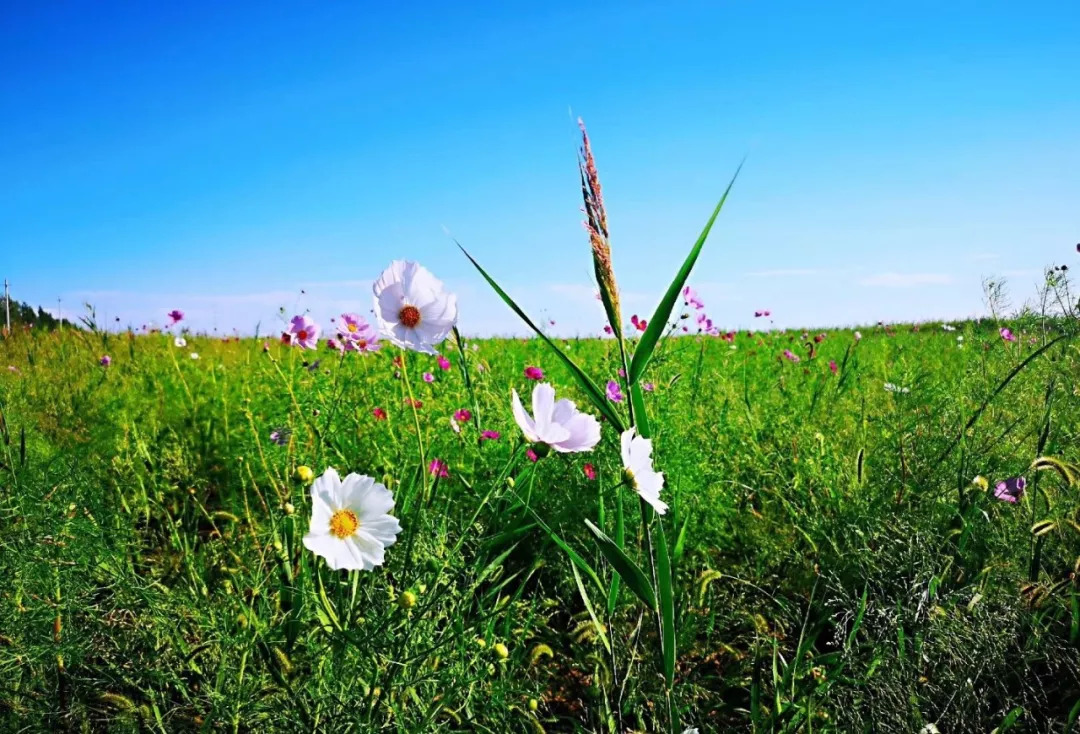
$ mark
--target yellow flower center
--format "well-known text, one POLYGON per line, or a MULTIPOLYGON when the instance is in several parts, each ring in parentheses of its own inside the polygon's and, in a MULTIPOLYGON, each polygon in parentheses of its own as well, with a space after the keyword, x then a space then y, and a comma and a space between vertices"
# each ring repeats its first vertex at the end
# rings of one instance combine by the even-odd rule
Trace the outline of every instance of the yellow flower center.
POLYGON ((624 482, 632 489, 636 491, 638 487, 637 481, 633 473, 630 469, 624 469, 623 474, 624 482))
POLYGON ((343 509, 335 512, 332 516, 329 523, 330 533, 334 536, 340 539, 344 539, 350 536, 356 531, 359 526, 359 520, 355 512, 349 509, 343 509))
POLYGON ((399 312, 399 321, 408 328, 414 328, 421 322, 421 313, 415 306, 409 305, 404 305, 399 312))
POLYGON ((347 330, 351 333, 355 333, 358 329, 357 325, 354 323, 348 323, 347 326, 347 330))

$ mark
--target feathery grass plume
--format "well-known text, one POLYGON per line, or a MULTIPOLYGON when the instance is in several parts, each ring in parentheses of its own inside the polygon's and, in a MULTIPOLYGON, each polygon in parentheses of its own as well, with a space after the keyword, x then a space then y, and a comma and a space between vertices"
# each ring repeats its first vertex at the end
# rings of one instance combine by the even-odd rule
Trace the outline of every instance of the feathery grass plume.
POLYGON ((600 290, 600 294, 610 325, 620 342, 622 338, 620 302, 612 264, 606 213, 603 202, 602 191, 588 135, 583 120, 579 118, 578 123, 582 136, 582 142, 579 159, 579 169, 586 220, 584 225, 589 235, 596 279, 600 290))

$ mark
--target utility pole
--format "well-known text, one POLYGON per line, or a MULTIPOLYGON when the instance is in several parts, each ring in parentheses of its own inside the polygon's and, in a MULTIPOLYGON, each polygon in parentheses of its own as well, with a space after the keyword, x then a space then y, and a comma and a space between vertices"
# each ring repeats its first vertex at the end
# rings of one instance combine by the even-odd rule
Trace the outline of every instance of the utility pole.
POLYGON ((10 308, 10 293, 8 280, 5 277, 4 284, 5 303, 6 321, 6 330, 9 335, 11 331, 10 308))

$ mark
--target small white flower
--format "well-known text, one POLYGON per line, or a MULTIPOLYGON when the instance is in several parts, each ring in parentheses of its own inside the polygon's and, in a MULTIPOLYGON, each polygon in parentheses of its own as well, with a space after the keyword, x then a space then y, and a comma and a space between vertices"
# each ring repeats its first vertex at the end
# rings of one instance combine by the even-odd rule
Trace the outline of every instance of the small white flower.
POLYGON ((910 389, 907 387, 901 387, 894 384, 890 382, 886 382, 884 385, 884 389, 889 392, 896 393, 906 394, 910 392, 910 389))
POLYGON ((591 451, 600 440, 600 424, 593 416, 578 411, 574 402, 565 398, 555 401, 555 389, 545 382, 534 386, 532 397, 533 416, 529 416, 525 410, 516 389, 512 391, 512 409, 515 419, 528 441, 546 444, 556 451, 565 453, 591 451))
POLYGON ((393 495, 387 488, 370 477, 351 473, 341 480, 335 469, 329 468, 311 486, 312 511, 309 532, 303 539, 304 546, 317 555, 323 557, 332 570, 370 570, 384 562, 385 549, 394 543, 401 529, 398 519, 388 514, 394 506, 393 495))
POLYGON ((442 283, 418 263, 398 260, 392 262, 373 285, 375 312, 382 335, 397 346, 426 354, 437 354, 435 347, 448 337, 456 323, 458 315, 456 295, 446 292, 442 283))
POLYGON ((187 346, 187 343, 185 338, 181 336, 176 336, 174 339, 174 345, 178 348, 183 348, 187 346))
POLYGON ((948 332, 952 332, 956 330, 956 327, 952 325, 948 324, 943 324, 943 329, 948 332))
POLYGON ((456 434, 461 434, 461 428, 459 424, 455 418, 451 416, 449 420, 450 420, 451 428, 456 434))
POLYGON ((198 360, 200 355, 196 352, 191 352, 189 357, 193 360, 198 360))
POLYGON ((653 469, 651 454, 652 450, 652 441, 636 434, 636 428, 632 427, 621 434, 621 455, 626 483, 654 508, 658 514, 664 515, 668 506, 659 497, 664 481, 662 472, 658 472, 653 469))
POLYGON ((862 339, 862 335, 860 331, 855 331, 853 336, 856 341, 860 341, 862 339))

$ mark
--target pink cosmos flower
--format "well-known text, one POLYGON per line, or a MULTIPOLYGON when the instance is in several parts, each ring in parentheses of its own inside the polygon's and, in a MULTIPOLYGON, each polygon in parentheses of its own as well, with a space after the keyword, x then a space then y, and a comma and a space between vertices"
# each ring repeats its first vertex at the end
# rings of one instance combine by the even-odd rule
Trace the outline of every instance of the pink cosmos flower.
POLYGON ((527 366, 524 370, 524 376, 528 379, 536 381, 543 380, 544 374, 540 367, 532 366, 527 366))
POLYGON ((305 349, 316 349, 318 344, 318 340, 320 329, 313 319, 305 315, 297 315, 291 321, 289 331, 290 344, 298 346, 305 349))
POLYGON ((422 400, 411 398, 405 398, 404 403, 409 406, 415 409, 418 409, 422 408, 423 404, 422 400))
POLYGON ((825 340, 827 335, 825 333, 821 333, 814 336, 814 342, 819 344, 825 340))
POLYGON ((499 432, 491 430, 483 430, 480 436, 481 440, 498 440, 501 435, 499 432))
POLYGON ((612 402, 621 403, 623 400, 623 396, 619 384, 613 380, 609 380, 606 387, 607 398, 612 402))
POLYGON ((438 366, 441 370, 446 371, 450 370, 451 364, 447 358, 441 355, 437 359, 438 366))
POLYGON ((640 319, 635 313, 631 318, 631 322, 634 327, 638 330, 642 332, 646 331, 647 325, 647 321, 644 319, 640 319))
POLYGON ((428 372, 423 372, 422 378, 425 383, 432 383, 435 381, 435 377, 432 373, 428 372))
POLYGON ((1017 338, 1010 329, 1006 327, 1002 327, 1000 330, 1000 335, 1003 340, 1007 342, 1016 342, 1017 338))
POLYGON ((837 374, 838 370, 838 366, 835 360, 830 360, 829 364, 829 368, 833 375, 837 374))
POLYGON ((697 293, 690 286, 686 286, 683 290, 684 303, 688 306, 692 306, 695 310, 700 310, 704 308, 704 304, 700 299, 697 293))
POLYGON ((453 416, 455 420, 461 423, 466 423, 471 420, 472 416, 471 411, 463 408, 456 411, 453 416))
POLYGON ((100 358, 99 362, 102 367, 109 367, 112 361, 110 356, 106 354, 100 358))
POLYGON ((993 494, 996 499, 1011 503, 1017 503, 1024 493, 1026 488, 1026 479, 1022 476, 1010 478, 1002 481, 997 484, 994 490, 993 494))
POLYGON ((375 407, 372 412, 373 415, 376 420, 387 420, 387 414, 383 408, 379 407, 375 407))
POLYGON ((345 348, 344 344, 332 337, 326 338, 326 345, 329 349, 337 351, 344 354, 345 348))
POLYGON ((651 382, 643 382, 641 385, 642 391, 650 393, 654 391, 655 385, 651 382))
POLYGON ((583 464, 583 472, 587 479, 591 480, 595 480, 597 476, 596 468, 590 463, 583 464))
POLYGON ((536 463, 539 458, 538 454, 530 447, 526 452, 526 456, 531 462, 536 463))
POLYGON ((449 476, 447 463, 437 458, 431 461, 428 468, 429 473, 432 477, 441 478, 448 478, 449 476))
POLYGON ((618 374, 621 378, 625 378, 626 376, 626 372, 624 368, 620 367, 617 372, 618 372, 618 374))
POLYGON ((605 333, 610 335, 613 334, 613 330, 611 326, 609 325, 605 325, 603 329, 605 333))
POLYGON ((783 353, 783 357, 789 361, 793 363, 799 363, 801 360, 799 356, 795 354, 789 349, 785 349, 783 353))

